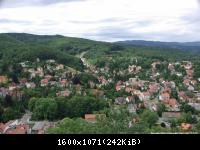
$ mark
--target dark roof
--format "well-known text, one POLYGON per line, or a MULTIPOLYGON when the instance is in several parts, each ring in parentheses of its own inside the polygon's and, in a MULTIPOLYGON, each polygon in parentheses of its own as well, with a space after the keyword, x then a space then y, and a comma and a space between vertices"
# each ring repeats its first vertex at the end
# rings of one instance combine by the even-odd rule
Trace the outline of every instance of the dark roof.
POLYGON ((181 112, 163 112, 162 115, 163 118, 179 118, 181 116, 181 112))
POLYGON ((115 104, 120 104, 118 105, 122 104, 126 104, 126 102, 125 98, 121 97, 119 97, 115 99, 115 104))
POLYGON ((39 122, 36 122, 32 129, 33 130, 42 130, 44 128, 45 124, 45 122, 43 121, 39 122))

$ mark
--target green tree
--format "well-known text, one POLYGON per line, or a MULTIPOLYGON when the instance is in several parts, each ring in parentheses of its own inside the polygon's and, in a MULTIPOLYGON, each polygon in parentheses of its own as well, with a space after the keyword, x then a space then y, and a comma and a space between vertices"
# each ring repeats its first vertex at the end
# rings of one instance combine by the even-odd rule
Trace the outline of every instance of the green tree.
POLYGON ((147 123, 143 122, 141 122, 133 124, 130 128, 128 128, 126 132, 132 134, 137 134, 140 133, 138 134, 148 133, 148 129, 149 127, 147 123))
POLYGON ((179 124, 184 123, 191 123, 192 124, 197 122, 197 120, 195 116, 194 118, 190 112, 188 113, 183 113, 179 119, 178 120, 179 124))
POLYGON ((20 112, 16 111, 18 110, 13 109, 10 107, 6 108, 6 109, 3 114, 2 117, 3 122, 7 122, 7 121, 15 119, 20 117, 21 113, 20 115, 20 112))
POLYGON ((3 117, 2 116, 4 111, 2 106, 0 104, 0 123, 3 119, 3 117))
POLYGON ((38 100, 38 98, 31 98, 28 104, 28 107, 30 111, 33 111, 35 109, 35 105, 38 100))
POLYGON ((32 101, 30 101, 29 107, 32 108, 33 114, 33 119, 41 120, 48 119, 48 120, 52 120, 56 119, 57 111, 58 111, 57 108, 58 108, 57 104, 55 100, 51 98, 39 98, 38 100, 32 99, 32 101))
MULTIPOLYGON (((101 133, 121 134, 125 133, 129 133, 134 132, 134 131, 133 127, 132 130, 129 130, 129 124, 131 120, 132 122, 133 116, 133 115, 129 113, 127 109, 123 107, 121 107, 117 109, 109 109, 106 113, 106 118, 101 118, 98 122, 98 127, 103 127, 105 128, 101 128, 101 133)), ((135 127, 135 131, 136 133, 136 129, 135 127)))
POLYGON ((157 112, 160 118, 162 115, 162 114, 166 109, 165 105, 161 103, 160 102, 157 106, 157 112))
POLYGON ((200 133, 200 121, 195 125, 197 126, 195 126, 198 133, 200 133))
POLYGON ((75 119, 76 118, 71 119, 67 118, 63 119, 56 127, 48 130, 48 133, 65 134, 90 134, 97 134, 95 133, 102 134, 114 134, 119 133, 117 134, 128 133, 145 133, 147 126, 146 124, 141 122, 141 123, 134 124, 133 126, 129 127, 129 123, 133 118, 132 119, 133 116, 129 114, 129 112, 124 108, 121 108, 117 109, 106 109, 100 113, 106 113, 106 116, 101 116, 97 117, 97 119, 96 123, 91 123, 79 118, 75 119))
POLYGON ((92 75, 93 74, 86 73, 82 73, 80 74, 76 77, 80 80, 81 84, 87 86, 89 81, 93 81, 94 83, 98 83, 98 82, 97 78, 92 75))
POLYGON ((6 95, 4 101, 4 106, 7 107, 11 107, 14 103, 12 97, 10 95, 6 95))
POLYGON ((156 69, 160 72, 164 71, 166 68, 167 67, 163 64, 156 64, 156 69))
POLYGON ((67 105, 67 101, 70 99, 63 97, 57 97, 56 100, 58 107, 57 119, 58 118, 62 118, 60 119, 67 117, 69 113, 69 109, 68 111, 69 106, 67 105))
POLYGON ((171 127, 172 128, 176 128, 178 124, 178 121, 176 119, 172 119, 171 121, 170 119, 171 127))
POLYGON ((66 103, 66 109, 68 110, 68 114, 66 114, 70 117, 82 117, 86 114, 88 113, 92 113, 93 111, 97 111, 102 109, 106 107, 108 107, 108 105, 106 101, 105 100, 97 99, 93 97, 87 96, 83 97, 79 96, 75 96, 73 97, 69 100, 66 103))
POLYGON ((176 98, 174 99, 178 100, 178 94, 176 89, 174 87, 171 92, 171 93, 172 98, 176 98))
POLYGON ((193 114, 195 111, 195 109, 191 106, 186 103, 183 103, 180 108, 181 110, 182 111, 186 113, 190 113, 189 112, 193 114))
POLYGON ((124 50, 124 47, 119 45, 113 44, 110 49, 110 51, 120 51, 124 50))
POLYGON ((151 128, 158 120, 159 119, 158 114, 149 110, 144 110, 142 114, 141 115, 141 120, 147 123, 148 123, 149 127, 151 128))
POLYGON ((48 129, 47 133, 54 134, 89 134, 93 133, 93 134, 97 132, 98 134, 98 130, 95 126, 95 124, 87 122, 84 120, 80 118, 73 119, 67 118, 66 118, 62 120, 57 127, 48 129))

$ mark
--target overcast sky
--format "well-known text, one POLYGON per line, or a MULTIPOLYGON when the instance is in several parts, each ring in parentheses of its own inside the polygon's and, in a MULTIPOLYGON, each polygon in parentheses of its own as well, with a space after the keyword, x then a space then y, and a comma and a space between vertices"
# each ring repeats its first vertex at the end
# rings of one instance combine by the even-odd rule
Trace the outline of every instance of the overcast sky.
POLYGON ((79 37, 96 40, 105 41, 137 40, 169 41, 176 41, 180 42, 191 41, 200 41, 200 6, 197 0, 0 0, 0 33, 15 32, 22 32, 36 34, 46 34, 50 35, 54 34, 58 34, 75 37, 79 37))

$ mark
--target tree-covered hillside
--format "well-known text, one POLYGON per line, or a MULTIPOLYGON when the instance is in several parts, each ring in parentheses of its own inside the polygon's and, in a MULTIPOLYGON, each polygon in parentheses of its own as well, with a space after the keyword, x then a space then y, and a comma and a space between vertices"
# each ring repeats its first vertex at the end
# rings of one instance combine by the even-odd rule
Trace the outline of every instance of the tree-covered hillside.
POLYGON ((187 52, 190 51, 199 53, 200 51, 200 42, 181 42, 183 43, 177 42, 165 42, 155 41, 151 41, 135 40, 132 40, 128 41, 123 41, 115 42, 122 45, 131 46, 145 46, 150 47, 148 46, 154 47, 167 48, 171 48, 175 49, 174 48, 182 50, 187 52))
MULTIPOLYGON (((75 57, 75 55, 83 51, 86 51, 92 49, 96 49, 100 50, 107 47, 108 44, 99 42, 96 42, 88 40, 83 39, 73 38, 64 37, 59 35, 51 36, 45 36, 34 35, 22 33, 22 34, 13 33, 9 33, 7 34, 0 34, 0 53, 1 65, 13 64, 17 62, 29 60, 32 61, 36 59, 37 58, 44 59, 56 59, 58 62, 63 63, 69 66, 78 70, 82 70, 83 68, 82 62, 81 62, 79 58, 75 57)), ((9 67, 5 67, 3 68, 7 68, 9 67)))
POLYGON ((78 38, 66 37, 59 35, 35 35, 23 33, 5 33, 0 35, 0 54, 1 68, 9 68, 9 64, 10 65, 23 61, 28 61, 26 60, 34 61, 38 58, 43 60, 52 59, 58 60, 57 61, 80 71, 83 70, 83 65, 81 61, 76 55, 87 51, 87 53, 85 56, 91 63, 95 63, 109 61, 110 56, 113 57, 133 57, 137 56, 142 57, 165 59, 167 58, 172 60, 185 59, 192 59, 194 60, 196 56, 191 52, 186 53, 178 49, 164 48, 159 47, 127 46, 114 43, 110 43, 94 41, 85 39, 78 38))

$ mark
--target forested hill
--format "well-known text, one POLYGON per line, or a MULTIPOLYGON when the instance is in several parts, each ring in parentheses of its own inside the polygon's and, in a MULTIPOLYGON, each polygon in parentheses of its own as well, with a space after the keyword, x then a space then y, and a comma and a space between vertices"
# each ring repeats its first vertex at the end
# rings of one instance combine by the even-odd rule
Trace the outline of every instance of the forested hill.
POLYGON ((155 44, 142 44, 139 40, 135 46, 127 46, 126 42, 121 42, 117 43, 111 43, 95 41, 84 39, 79 38, 67 37, 59 35, 35 35, 23 33, 5 33, 0 35, 0 66, 1 72, 5 72, 9 67, 9 66, 20 62, 29 60, 30 61, 34 61, 38 58, 42 59, 40 60, 54 59, 58 62, 64 64, 77 70, 82 71, 84 67, 80 59, 76 55, 86 51, 89 52, 85 56, 91 63, 95 63, 99 60, 103 60, 107 61, 107 57, 115 55, 117 52, 124 56, 128 52, 135 56, 159 58, 163 58, 168 59, 168 58, 176 60, 181 58, 185 60, 185 57, 194 59, 194 55, 190 58, 191 52, 186 53, 178 49, 169 48, 165 47, 161 47, 157 48, 151 46, 155 46, 155 44), (142 46, 138 47, 141 43, 142 46))
POLYGON ((182 43, 178 42, 165 42, 155 41, 151 41, 135 40, 132 40, 128 41, 123 41, 115 42, 118 44, 128 46, 149 46, 154 47, 169 48, 180 49, 180 50, 196 52, 200 53, 200 42, 186 42, 182 43))
POLYGON ((36 35, 21 33, 3 33, 5 34, 0 34, 0 60, 4 63, 0 65, 3 65, 10 64, 18 62, 25 60, 36 60, 36 58, 45 59, 56 59, 58 62, 63 63, 78 70, 82 70, 83 69, 83 65, 79 58, 75 57, 75 55, 82 52, 82 51, 95 50, 108 49, 108 48, 110 44, 101 42, 97 42, 89 40, 77 38, 66 37, 59 35, 52 36, 42 35, 36 35))
POLYGON ((5 34, 0 34, 0 38, 3 40, 0 42, 5 41, 12 41, 14 40, 18 42, 18 43, 22 43, 31 46, 42 46, 50 48, 56 48, 63 51, 67 51, 73 54, 76 53, 90 49, 93 49, 110 45, 109 43, 103 42, 94 41, 86 39, 70 37, 67 37, 59 35, 37 35, 22 33, 7 33, 5 34))

